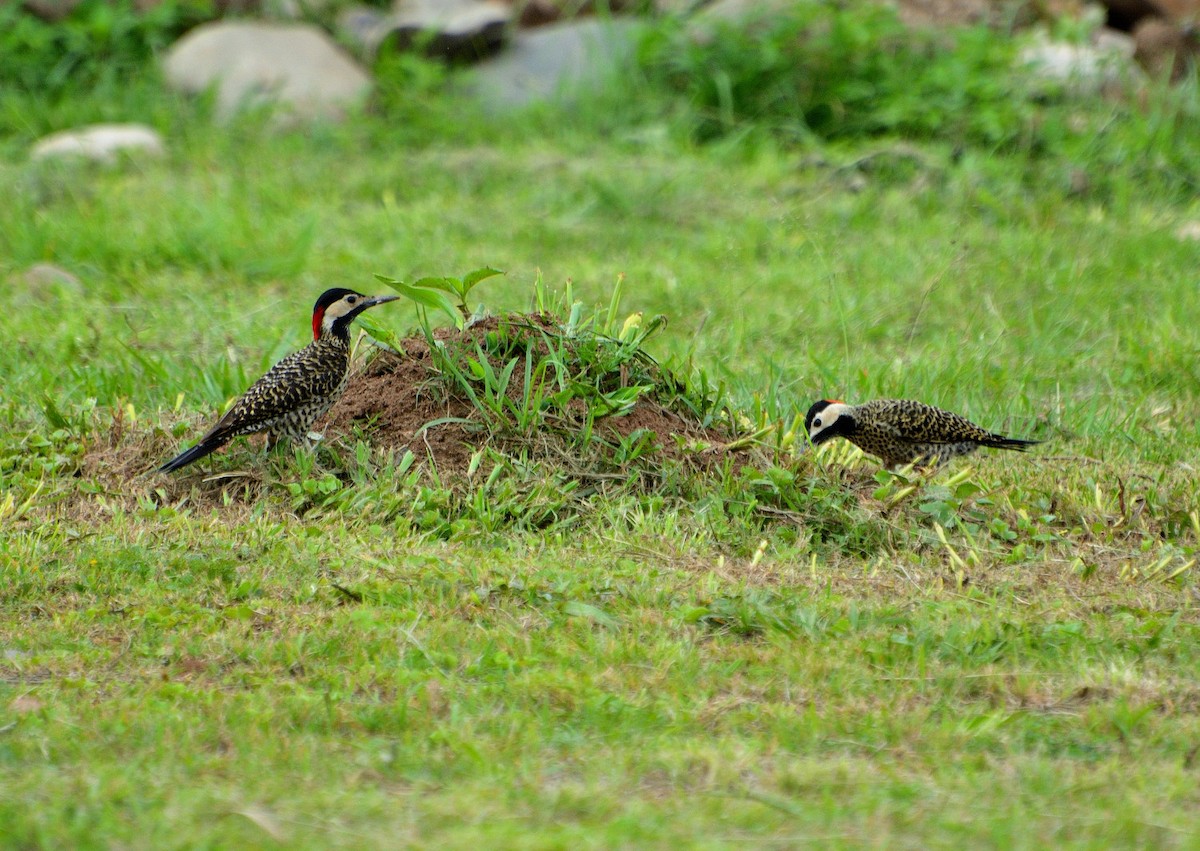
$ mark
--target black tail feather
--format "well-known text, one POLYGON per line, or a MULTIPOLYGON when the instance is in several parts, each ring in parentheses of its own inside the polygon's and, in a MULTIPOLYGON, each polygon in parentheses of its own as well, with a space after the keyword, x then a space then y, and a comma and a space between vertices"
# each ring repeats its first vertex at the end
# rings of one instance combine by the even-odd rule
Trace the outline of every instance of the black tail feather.
POLYGON ((1024 452, 1030 447, 1043 443, 1045 441, 1037 440, 1030 440, 1013 438, 992 434, 990 440, 982 445, 992 448, 1006 449, 1024 452))
POLYGON ((221 440, 202 440, 201 442, 183 452, 157 469, 157 472, 170 473, 196 461, 210 454, 223 445, 225 441, 221 440))

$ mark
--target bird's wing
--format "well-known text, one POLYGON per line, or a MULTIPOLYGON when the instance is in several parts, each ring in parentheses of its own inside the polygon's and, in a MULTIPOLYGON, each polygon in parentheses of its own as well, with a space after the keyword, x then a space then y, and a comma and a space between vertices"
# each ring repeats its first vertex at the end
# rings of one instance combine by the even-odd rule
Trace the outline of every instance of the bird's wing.
POLYGON ((906 441, 927 444, 959 443, 965 441, 981 442, 995 436, 959 414, 906 400, 893 402, 893 408, 886 417, 880 417, 881 426, 889 430, 897 437, 906 441))
POLYGON ((276 364, 247 390, 204 438, 219 437, 226 439, 263 430, 282 414, 296 409, 313 400, 332 395, 343 372, 332 365, 328 368, 316 368, 320 353, 304 349, 286 357, 276 364))

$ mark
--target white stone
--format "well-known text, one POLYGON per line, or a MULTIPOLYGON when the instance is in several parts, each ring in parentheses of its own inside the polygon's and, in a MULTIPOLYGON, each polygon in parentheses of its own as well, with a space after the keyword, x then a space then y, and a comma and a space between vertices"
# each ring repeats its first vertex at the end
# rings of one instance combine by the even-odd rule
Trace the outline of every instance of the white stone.
POLYGON ((1092 94, 1100 92, 1106 84, 1118 82, 1136 70, 1132 60, 1132 51, 1126 40, 1111 36, 1103 38, 1097 45, 1082 45, 1051 40, 1044 35, 1039 35, 1019 52, 1019 61, 1043 79, 1064 84, 1073 92, 1080 94, 1092 94))
POLYGON ((121 152, 155 156, 163 156, 164 148, 161 136, 151 128, 138 124, 97 124, 54 133, 39 140, 32 148, 31 157, 36 160, 61 157, 78 157, 106 163, 113 162, 121 152))
POLYGON ((1200 221, 1190 221, 1180 226, 1176 231, 1176 237, 1181 240, 1192 241, 1200 241, 1200 221))
POLYGON ((319 28, 305 24, 270 24, 243 22, 219 22, 196 28, 169 49, 164 64, 168 84, 182 92, 196 94, 216 85, 218 115, 226 119, 243 106, 270 103, 286 106, 297 117, 335 119, 343 116, 346 108, 364 99, 372 85, 369 75, 319 28))

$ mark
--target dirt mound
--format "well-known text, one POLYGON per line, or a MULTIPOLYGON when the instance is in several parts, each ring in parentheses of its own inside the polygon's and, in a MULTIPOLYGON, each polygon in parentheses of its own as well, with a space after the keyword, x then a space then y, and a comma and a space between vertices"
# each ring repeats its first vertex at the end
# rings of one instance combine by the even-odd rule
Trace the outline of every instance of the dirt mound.
MULTIPOLYGON (((441 475, 465 472, 474 452, 485 443, 505 451, 535 449, 541 435, 527 435, 494 426, 465 392, 458 392, 445 381, 426 338, 417 336, 399 340, 399 352, 383 349, 350 382, 343 396, 317 428, 326 430, 326 438, 350 439, 361 433, 375 448, 413 451, 421 461, 431 460, 441 475)), ((651 437, 661 458, 697 454, 695 446, 706 446, 708 455, 719 454, 729 436, 689 421, 650 394, 640 396, 628 410, 594 419, 594 434, 602 441, 619 441, 642 431, 651 437)), ((496 349, 495 332, 503 332, 520 343, 517 350, 532 346, 538 358, 548 354, 543 334, 557 333, 549 316, 521 314, 500 319, 492 317, 465 330, 439 329, 434 337, 449 357, 464 358, 479 350, 496 349)), ((576 400, 555 418, 558 431, 577 433, 586 426, 587 408, 576 400)), ((516 369, 506 395, 518 402, 525 393, 523 373, 516 369)), ((621 383, 620 373, 609 380, 621 383)))

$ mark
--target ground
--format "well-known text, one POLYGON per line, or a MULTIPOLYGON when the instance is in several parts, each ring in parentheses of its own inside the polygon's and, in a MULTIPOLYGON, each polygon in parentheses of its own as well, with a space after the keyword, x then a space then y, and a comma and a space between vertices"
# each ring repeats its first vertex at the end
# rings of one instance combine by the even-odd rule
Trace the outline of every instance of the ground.
MULTIPOLYGON (((0 316, 0 844, 11 847, 1195 847, 1200 669, 1196 247, 1186 225, 1200 218, 1194 197, 1154 179, 1185 172, 1173 136, 1108 109, 1090 141, 1091 160, 876 137, 820 145, 681 138, 656 115, 631 130, 530 118, 528 127, 485 127, 487 138, 435 135, 415 142, 409 130, 370 114, 341 128, 280 135, 268 122, 219 127, 164 105, 175 131, 170 158, 108 169, 28 164, 15 143, 3 142, 0 256, 8 287, 0 316), (639 395, 675 412, 631 405, 628 417, 682 417, 671 404, 691 404, 684 440, 637 441, 634 427, 583 442, 564 400, 556 428, 529 431, 478 414, 483 430, 448 421, 426 432, 460 428, 446 478, 407 437, 419 419, 469 418, 421 357, 422 329, 414 305, 393 302, 368 314, 403 343, 393 356, 359 340, 360 373, 317 444, 267 453, 250 440, 169 478, 147 472, 202 433, 220 410, 273 362, 306 343, 310 308, 329 285, 386 291, 376 274, 409 280, 504 268, 470 295, 498 316, 546 314, 566 326, 575 307, 610 339, 660 314, 669 318, 643 352, 675 377, 639 395), (844 444, 808 452, 795 418, 816 398, 916 397, 1003 432, 1047 442, 1029 454, 984 453, 932 473, 884 472, 844 444), (549 433, 569 456, 533 452, 512 435, 549 433), (70 274, 49 279, 26 271, 44 262, 70 274), (1088 171, 1091 187, 1072 188, 1072 170, 1088 171)), ((626 401, 652 362, 625 351, 622 367, 575 384, 585 405, 626 401)), ((464 361, 466 385, 481 399, 497 385, 464 361)), ((505 368, 512 350, 488 348, 488 367, 505 368)), ((447 319, 430 317, 442 340, 459 338, 447 319)))

